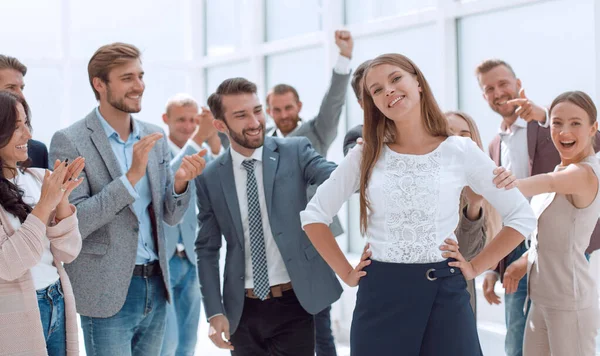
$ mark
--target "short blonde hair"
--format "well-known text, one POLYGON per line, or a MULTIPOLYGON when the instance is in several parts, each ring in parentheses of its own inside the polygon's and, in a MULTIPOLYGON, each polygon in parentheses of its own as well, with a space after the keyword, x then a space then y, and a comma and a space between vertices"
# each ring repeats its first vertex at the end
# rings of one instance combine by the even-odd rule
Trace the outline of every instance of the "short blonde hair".
POLYGON ((196 100, 190 95, 186 93, 178 93, 169 98, 167 101, 165 109, 166 114, 168 115, 171 108, 175 106, 180 107, 190 106, 194 106, 198 109, 198 104, 196 100))
POLYGON ((104 45, 98 49, 91 58, 88 64, 88 72, 89 80, 97 100, 100 100, 99 92, 93 87, 93 78, 97 77, 101 79, 104 83, 108 83, 108 77, 111 70, 132 60, 141 59, 141 53, 139 49, 133 45, 125 43, 117 42, 112 44, 104 45))

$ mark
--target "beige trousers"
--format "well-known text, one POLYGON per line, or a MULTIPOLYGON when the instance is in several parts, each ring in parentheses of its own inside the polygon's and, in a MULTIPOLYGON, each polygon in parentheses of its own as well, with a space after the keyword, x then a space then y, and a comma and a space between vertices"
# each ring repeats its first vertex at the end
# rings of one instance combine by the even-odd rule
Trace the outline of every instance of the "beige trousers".
POLYGON ((561 310, 543 307, 532 302, 526 323, 523 351, 523 356, 594 356, 596 352, 596 340, 598 321, 598 306, 580 310, 561 310))

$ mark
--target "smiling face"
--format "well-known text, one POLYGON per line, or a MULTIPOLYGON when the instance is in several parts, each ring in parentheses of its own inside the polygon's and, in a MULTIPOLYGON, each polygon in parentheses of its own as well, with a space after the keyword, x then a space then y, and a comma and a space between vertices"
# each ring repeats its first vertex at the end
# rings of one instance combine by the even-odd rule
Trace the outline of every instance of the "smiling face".
POLYGON ((14 131, 11 138, 5 146, 0 149, 0 157, 5 165, 14 169, 17 165, 17 162, 22 162, 28 160, 28 142, 31 138, 31 132, 28 124, 28 120, 23 105, 17 101, 16 106, 18 114, 14 131))
POLYGON ((591 119, 585 110, 571 102, 567 101, 563 101, 555 105, 550 113, 551 127, 551 134, 552 140, 559 153, 564 164, 568 164, 574 162, 578 162, 593 152, 592 140, 598 128, 597 122, 591 123, 591 119))
POLYGON ((386 117, 394 121, 401 120, 408 115, 416 113, 420 110, 421 95, 421 88, 415 76, 407 72, 400 67, 389 64, 382 64, 374 67, 369 70, 365 78, 365 85, 375 105, 381 112, 386 117))
POLYGON ((448 128, 452 135, 464 137, 472 138, 472 134, 468 124, 466 120, 459 116, 454 114, 446 115, 448 122, 448 128))
POLYGON ((269 100, 267 112, 273 119, 278 129, 285 135, 289 134, 291 132, 298 126, 299 119, 299 113, 302 107, 302 103, 296 99, 292 92, 288 92, 283 94, 274 94, 269 95, 268 100, 269 100))
POLYGON ((483 92, 483 96, 492 110, 504 117, 509 117, 515 115, 516 105, 506 104, 509 100, 517 98, 521 85, 521 81, 517 79, 510 69, 503 65, 498 65, 487 72, 479 75, 479 83, 483 92))
POLYGON ((250 156, 255 149, 263 146, 265 135, 265 118, 263 108, 259 101, 258 96, 254 93, 241 93, 233 95, 223 95, 222 100, 222 106, 224 110, 224 120, 215 120, 214 124, 219 131, 224 132, 229 136, 231 144, 234 150, 246 156, 250 156))
POLYGON ((128 61, 122 65, 113 68, 108 75, 108 81, 104 82, 99 78, 94 78, 95 88, 100 94, 100 100, 106 102, 111 106, 116 109, 126 113, 137 113, 141 111, 141 101, 145 88, 145 84, 143 79, 144 73, 141 63, 142 62, 138 59, 128 61))

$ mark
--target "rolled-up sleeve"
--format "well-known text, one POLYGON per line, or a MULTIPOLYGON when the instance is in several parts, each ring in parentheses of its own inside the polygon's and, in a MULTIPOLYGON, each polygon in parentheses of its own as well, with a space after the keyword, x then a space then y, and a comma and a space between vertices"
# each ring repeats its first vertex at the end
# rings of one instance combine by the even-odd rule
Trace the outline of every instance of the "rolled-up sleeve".
POLYGON ((483 196, 497 211, 502 216, 503 224, 516 230, 525 237, 529 236, 536 227, 537 221, 533 212, 526 198, 516 189, 507 190, 503 189, 498 189, 493 183, 494 176, 493 172, 496 167, 494 163, 475 143, 470 140, 465 140, 465 147, 463 160, 465 168, 467 182, 474 192, 483 196))
POLYGON ((309 224, 316 223, 331 224, 334 216, 338 213, 341 207, 354 192, 358 189, 360 181, 360 164, 362 153, 362 145, 358 145, 351 150, 336 169, 332 172, 330 177, 320 185, 315 194, 308 204, 305 210, 300 213, 302 227, 309 224))

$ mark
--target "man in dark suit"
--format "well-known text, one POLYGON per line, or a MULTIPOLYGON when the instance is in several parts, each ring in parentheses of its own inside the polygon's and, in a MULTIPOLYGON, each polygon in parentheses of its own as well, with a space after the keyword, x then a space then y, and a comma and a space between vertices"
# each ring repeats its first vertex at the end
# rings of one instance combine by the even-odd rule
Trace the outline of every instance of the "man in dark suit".
POLYGON ((214 123, 218 130, 227 134, 231 144, 229 149, 213 161, 196 180, 199 213, 198 217, 199 229, 196 245, 198 269, 205 310, 210 324, 210 338, 218 347, 233 350, 234 356, 257 355, 314 355, 315 343, 314 316, 337 300, 343 291, 334 273, 319 255, 301 228, 299 213, 305 208, 307 201, 306 188, 312 184, 320 184, 327 179, 336 166, 319 155, 311 146, 307 138, 277 138, 265 135, 265 115, 257 95, 256 85, 241 77, 225 80, 207 100, 215 119, 214 123), (219 269, 219 256, 223 235, 227 245, 224 282, 222 291, 219 269))
MULTIPOLYGON (((496 164, 511 170, 517 179, 553 171, 560 162, 560 156, 551 139, 547 109, 534 103, 526 97, 522 84, 509 64, 504 61, 496 59, 489 59, 482 62, 476 69, 477 78, 484 98, 488 103, 491 109, 502 117, 499 133, 494 138, 489 146, 489 154, 496 164)), ((505 351, 508 356, 522 356, 523 337, 527 313, 522 311, 527 297, 527 278, 522 278, 516 292, 505 296, 505 309, 507 333, 505 343, 505 351)), ((496 271, 486 273, 483 286, 484 295, 490 304, 500 304, 500 299, 494 292, 494 287, 498 279, 502 280, 506 268, 528 249, 524 241, 498 264, 496 271)), ((597 224, 587 251, 589 254, 600 246, 600 230, 597 224)), ((596 138, 600 137, 598 132, 596 138)))
MULTIPOLYGON (((24 81, 24 77, 27 72, 27 67, 16 58, 0 54, 0 90, 6 90, 22 97, 24 97, 23 92, 25 86, 24 81)), ((29 140, 28 145, 28 154, 30 162, 29 166, 37 168, 48 168, 48 151, 46 147, 42 142, 34 140, 29 140)))

